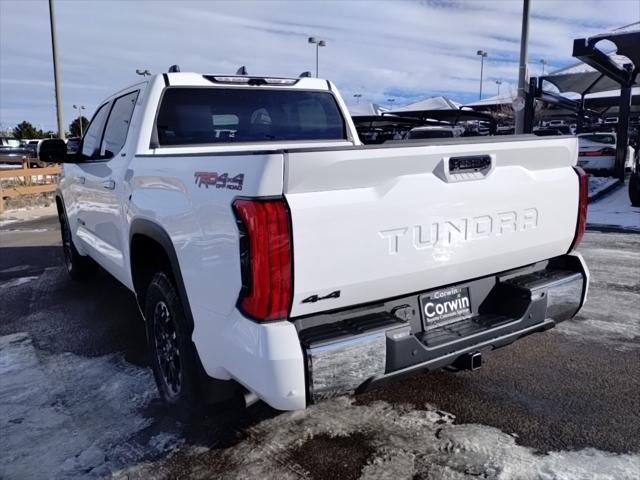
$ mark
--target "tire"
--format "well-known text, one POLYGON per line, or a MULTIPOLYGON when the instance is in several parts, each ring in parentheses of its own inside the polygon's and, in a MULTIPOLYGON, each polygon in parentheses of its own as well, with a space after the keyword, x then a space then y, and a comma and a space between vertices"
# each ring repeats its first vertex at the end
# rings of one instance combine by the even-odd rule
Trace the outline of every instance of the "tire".
POLYGON ((73 281, 80 281, 89 278, 95 270, 95 265, 91 259, 87 256, 81 256, 74 245, 66 214, 61 213, 59 218, 60 222, 64 262, 69 275, 73 281))
POLYGON ((636 207, 640 207, 640 173, 636 172, 630 176, 629 183, 629 197, 632 206, 636 207))
POLYGON ((184 422, 189 422, 200 412, 202 405, 200 387, 199 362, 196 350, 191 338, 192 330, 189 326, 182 305, 172 282, 166 273, 158 272, 153 277, 147 288, 144 300, 144 311, 151 366, 160 395, 173 416, 184 422))

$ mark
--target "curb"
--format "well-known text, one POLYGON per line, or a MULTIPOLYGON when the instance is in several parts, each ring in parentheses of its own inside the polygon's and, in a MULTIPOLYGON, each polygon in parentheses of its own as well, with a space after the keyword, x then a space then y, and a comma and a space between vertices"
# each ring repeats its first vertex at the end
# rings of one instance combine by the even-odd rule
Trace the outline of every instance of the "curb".
POLYGON ((586 227, 586 231, 598 231, 606 233, 615 233, 636 234, 640 234, 640 228, 632 227, 624 227, 616 225, 600 224, 590 224, 588 223, 586 227))
POLYGON ((595 202, 604 196, 621 186, 624 185, 623 182, 618 179, 606 187, 598 191, 592 195, 588 199, 589 203, 595 202))

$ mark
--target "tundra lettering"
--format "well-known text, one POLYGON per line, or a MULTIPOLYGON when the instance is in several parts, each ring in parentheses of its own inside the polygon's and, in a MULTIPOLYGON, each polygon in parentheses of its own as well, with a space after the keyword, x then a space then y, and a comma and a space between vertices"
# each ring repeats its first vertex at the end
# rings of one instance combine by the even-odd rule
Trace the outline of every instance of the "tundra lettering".
POLYGON ((379 231, 379 236, 388 241, 388 253, 391 255, 399 253, 400 239, 411 229, 413 233, 413 248, 418 251, 439 246, 447 246, 463 242, 534 229, 538 227, 539 215, 537 208, 528 208, 519 212, 515 211, 502 212, 492 215, 482 215, 474 217, 440 221, 424 225, 416 225, 412 227, 405 227, 379 231))

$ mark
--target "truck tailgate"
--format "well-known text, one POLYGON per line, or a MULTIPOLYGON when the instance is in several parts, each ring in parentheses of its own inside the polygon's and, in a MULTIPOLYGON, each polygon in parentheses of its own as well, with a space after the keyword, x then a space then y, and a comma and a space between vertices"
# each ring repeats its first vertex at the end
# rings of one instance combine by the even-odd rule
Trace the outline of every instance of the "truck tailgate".
POLYGON ((573 138, 517 137, 508 141, 503 140, 424 145, 409 145, 292 151, 285 154, 285 178, 284 191, 291 213, 293 237, 294 293, 291 315, 298 316, 360 304, 456 283, 518 267, 566 253, 572 242, 576 227, 579 192, 578 177, 572 168, 577 158, 577 141, 573 138))

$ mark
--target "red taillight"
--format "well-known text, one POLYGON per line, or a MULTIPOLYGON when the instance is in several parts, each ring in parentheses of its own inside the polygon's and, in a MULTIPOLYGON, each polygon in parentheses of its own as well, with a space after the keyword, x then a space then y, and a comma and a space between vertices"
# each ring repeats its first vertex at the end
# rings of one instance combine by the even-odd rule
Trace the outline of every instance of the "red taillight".
POLYGON ((578 176, 579 184, 579 195, 578 214, 575 235, 569 251, 575 249, 582 241, 586 229, 588 202, 588 176, 581 167, 573 167, 578 176))
POLYGON ((616 154, 616 151, 612 148, 607 147, 596 151, 584 151, 579 153, 579 156, 591 157, 606 156, 612 156, 616 154))
POLYGON ((241 241, 241 257, 243 264, 243 288, 239 302, 239 308, 246 315, 258 321, 264 321, 284 319, 288 316, 292 297, 292 279, 291 242, 288 209, 284 199, 265 200, 255 199, 238 199, 232 204, 240 225, 241 241))

